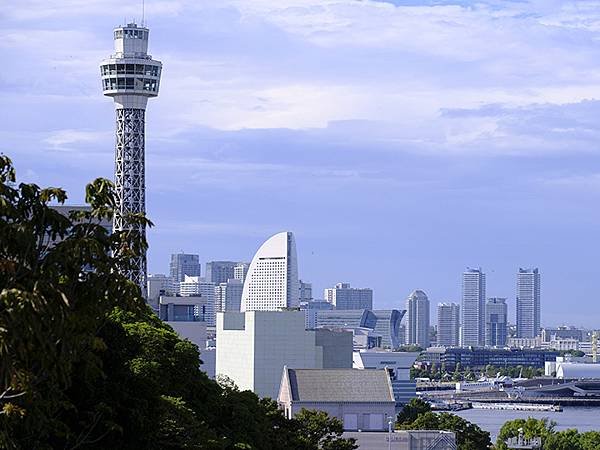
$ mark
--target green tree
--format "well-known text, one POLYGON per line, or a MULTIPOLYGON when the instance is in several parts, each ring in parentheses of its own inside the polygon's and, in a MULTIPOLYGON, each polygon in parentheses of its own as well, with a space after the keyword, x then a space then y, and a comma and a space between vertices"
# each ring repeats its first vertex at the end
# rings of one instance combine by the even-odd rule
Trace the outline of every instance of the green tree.
POLYGON ((341 421, 336 418, 330 418, 325 412, 303 409, 294 417, 298 427, 302 430, 302 436, 300 440, 308 449, 337 450, 352 450, 358 448, 354 439, 344 439, 341 437, 343 432, 343 425, 341 421))
POLYGON ((421 415, 432 410, 431 409, 430 404, 419 398, 412 398, 403 408, 398 415, 396 420, 396 424, 400 426, 409 425, 417 419, 421 415))
POLYGON ((525 438, 530 439, 534 437, 541 437, 544 443, 549 435, 553 433, 556 423, 547 419, 548 418, 537 419, 530 417, 527 419, 517 419, 506 422, 501 428, 497 438, 496 447, 499 450, 506 450, 507 448, 505 441, 512 437, 517 437, 519 434, 519 430, 522 429, 525 438))
POLYGON ((589 432, 585 432, 580 434, 580 444, 583 450, 596 450, 600 449, 600 432, 596 431, 591 431, 589 432))
POLYGON ((443 430, 452 431, 456 434, 457 446, 458 450, 483 450, 488 449, 491 445, 490 434, 479 427, 456 415, 449 413, 438 413, 428 412, 419 416, 407 429, 432 430, 443 430))
POLYGON ((543 442, 543 446, 544 450, 584 450, 580 443, 580 436, 576 429, 570 429, 554 433, 549 435, 543 442))

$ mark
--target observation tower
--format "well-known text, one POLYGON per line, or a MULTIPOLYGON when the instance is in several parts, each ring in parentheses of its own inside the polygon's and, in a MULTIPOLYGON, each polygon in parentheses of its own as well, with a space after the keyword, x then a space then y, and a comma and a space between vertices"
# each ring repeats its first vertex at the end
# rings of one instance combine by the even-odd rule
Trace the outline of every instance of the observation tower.
MULTIPOLYGON (((116 113, 115 165, 115 184, 117 199, 112 227, 116 231, 131 230, 137 227, 141 236, 145 237, 145 227, 129 224, 127 218, 128 214, 145 213, 145 111, 148 99, 158 95, 162 63, 154 59, 147 53, 149 29, 134 23, 114 28, 114 41, 115 53, 100 64, 104 95, 113 97, 116 113)), ((142 254, 132 261, 131 269, 126 275, 145 291, 146 277, 146 255, 142 254)))

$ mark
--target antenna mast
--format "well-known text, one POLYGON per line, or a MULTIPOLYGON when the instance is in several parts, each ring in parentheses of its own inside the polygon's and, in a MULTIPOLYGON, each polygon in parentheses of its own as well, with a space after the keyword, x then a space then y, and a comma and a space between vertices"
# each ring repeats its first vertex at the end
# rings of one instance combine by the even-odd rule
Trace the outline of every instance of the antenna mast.
POLYGON ((143 27, 145 24, 145 0, 142 0, 142 15, 141 26, 143 27))

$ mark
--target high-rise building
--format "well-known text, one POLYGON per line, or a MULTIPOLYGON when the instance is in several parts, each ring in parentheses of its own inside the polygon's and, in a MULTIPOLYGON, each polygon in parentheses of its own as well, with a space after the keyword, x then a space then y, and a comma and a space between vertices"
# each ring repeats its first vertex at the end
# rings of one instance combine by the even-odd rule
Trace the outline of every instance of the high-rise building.
POLYGON ((299 300, 301 303, 304 302, 309 302, 313 300, 312 293, 312 284, 310 283, 304 282, 301 280, 299 280, 299 300))
POLYGON ((235 279, 229 279, 228 281, 215 286, 215 308, 217 312, 240 312, 242 294, 243 290, 243 285, 242 281, 235 279))
POLYGON ((486 302, 485 315, 486 319, 485 328, 486 335, 485 342, 485 346, 496 347, 505 347, 507 340, 507 318, 508 312, 505 298, 489 298, 486 302))
POLYGON ((295 239, 292 232, 281 232, 268 239, 257 251, 250 265, 244 284, 241 307, 241 311, 251 311, 255 310, 274 311, 299 306, 298 272, 295 239))
POLYGON ((179 294, 183 297, 191 296, 192 297, 201 297, 205 303, 211 305, 207 313, 207 317, 206 321, 209 326, 215 326, 215 284, 204 280, 199 277, 193 277, 185 275, 184 281, 180 282, 179 294))
POLYGON ((461 343, 462 346, 483 346, 485 343, 485 310, 486 288, 486 277, 484 272, 479 268, 475 269, 469 268, 463 273, 462 282, 462 301, 461 314, 462 312, 461 343))
POLYGON ((164 295, 169 294, 172 286, 172 279, 164 274, 154 274, 152 275, 148 275, 147 280, 147 300, 150 305, 154 308, 158 308, 158 302, 160 295, 164 295))
POLYGON ((245 282, 246 275, 249 268, 250 263, 240 262, 235 266, 234 271, 234 279, 239 280, 243 283, 245 282))
MULTIPOLYGON (((129 218, 133 214, 145 214, 145 111, 148 99, 158 95, 162 65, 160 61, 154 60, 147 54, 149 30, 144 27, 138 27, 134 22, 115 28, 113 33, 115 53, 100 64, 103 94, 113 98, 116 111, 115 184, 116 204, 114 208, 114 218, 113 225, 115 231, 132 230, 145 237, 145 225, 132 223, 129 218)), ((147 267, 145 250, 131 259, 131 263, 126 275, 146 291, 146 273, 147 267)))
POLYGON ((460 306, 455 303, 439 303, 437 310, 437 345, 445 347, 455 347, 459 345, 460 321, 460 306))
POLYGON ((517 296, 516 300, 517 306, 517 312, 516 316, 517 322, 517 337, 530 338, 538 336, 541 329, 541 312, 540 283, 540 274, 538 268, 519 268, 517 276, 517 296))
POLYGON ((326 288, 324 291, 324 299, 333 304, 336 309, 346 310, 371 309, 373 308, 373 291, 369 288, 352 288, 349 283, 338 283, 332 288, 326 288))
POLYGON ((198 277, 201 275, 201 266, 199 260, 199 255, 179 253, 171 255, 170 270, 170 276, 175 284, 185 281, 185 276, 198 277))
POLYGON ((221 283, 227 282, 227 280, 235 278, 234 274, 235 268, 238 264, 237 262, 229 261, 211 261, 206 263, 205 277, 206 281, 212 282, 217 285, 221 283))
POLYGON ((423 290, 414 290, 409 296, 406 302, 406 343, 410 345, 417 345, 426 349, 429 345, 430 307, 429 299, 423 290))

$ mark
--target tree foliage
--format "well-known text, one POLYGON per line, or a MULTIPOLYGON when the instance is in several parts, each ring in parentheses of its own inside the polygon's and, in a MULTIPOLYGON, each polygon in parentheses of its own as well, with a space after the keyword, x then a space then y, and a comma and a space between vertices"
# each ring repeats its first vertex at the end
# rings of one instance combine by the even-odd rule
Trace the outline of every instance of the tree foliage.
MULTIPOLYGON (((48 206, 50 202, 63 203, 67 197, 63 190, 56 188, 43 189, 33 184, 16 184, 15 171, 9 159, 0 155, 0 448, 15 449, 126 449, 240 449, 343 450, 355 448, 353 442, 341 438, 339 422, 323 414, 306 412, 299 419, 287 420, 272 399, 260 399, 251 392, 238 390, 234 385, 212 381, 200 369, 198 347, 186 340, 182 340, 147 307, 138 286, 120 274, 129 267, 129 260, 147 247, 143 237, 134 231, 109 233, 100 222, 112 217, 114 195, 112 183, 100 178, 87 186, 85 197, 92 211, 75 211, 66 216, 48 206)), ((151 225, 143 216, 130 216, 129 223, 151 225)))
POLYGON ((425 413, 431 411, 430 404, 419 398, 413 398, 405 405, 398 415, 396 423, 398 426, 409 425, 413 423, 420 415, 425 413))
POLYGON ((528 439, 541 436, 544 450, 596 450, 600 448, 600 432, 595 431, 580 433, 573 429, 565 430, 557 432, 555 429, 556 423, 545 418, 541 419, 530 418, 526 419, 516 419, 505 423, 501 429, 497 439, 496 448, 499 450, 504 450, 509 449, 504 442, 511 437, 515 437, 519 435, 519 430, 522 429, 524 437, 528 439))

